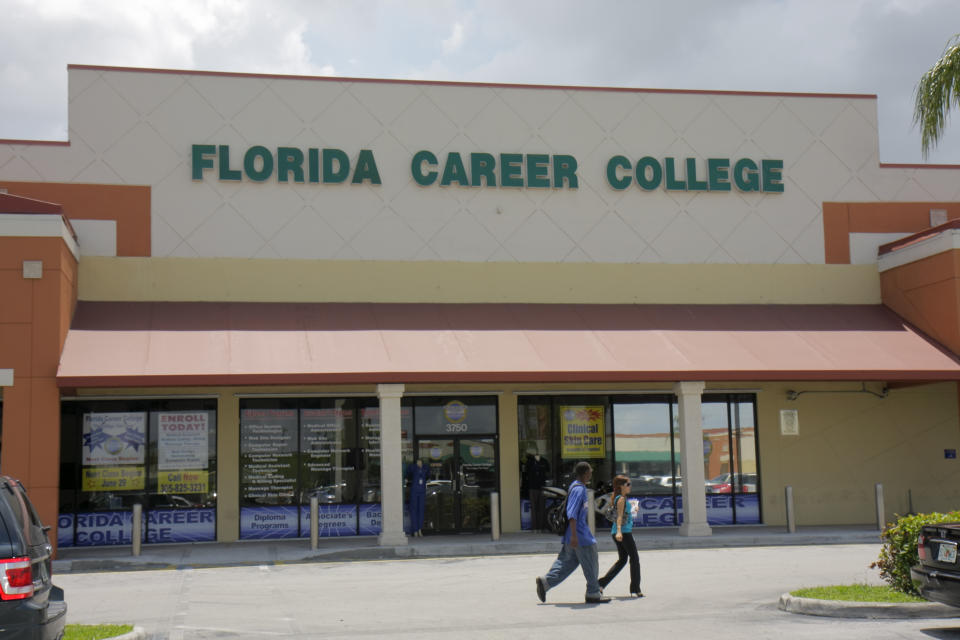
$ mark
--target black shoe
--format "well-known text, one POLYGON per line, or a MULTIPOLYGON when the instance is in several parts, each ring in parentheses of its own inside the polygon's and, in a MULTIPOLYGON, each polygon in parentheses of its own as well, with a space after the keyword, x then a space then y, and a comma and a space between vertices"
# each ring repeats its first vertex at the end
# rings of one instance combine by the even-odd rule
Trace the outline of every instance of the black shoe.
POLYGON ((638 598, 640 598, 644 597, 644 595, 641 591, 637 590, 638 591, 631 591, 631 596, 638 598))
POLYGON ((537 595, 541 603, 545 602, 546 589, 543 583, 542 578, 538 576, 536 579, 536 587, 537 595))
POLYGON ((608 596, 601 595, 599 596, 585 596, 585 603, 606 603, 611 601, 611 598, 608 596))

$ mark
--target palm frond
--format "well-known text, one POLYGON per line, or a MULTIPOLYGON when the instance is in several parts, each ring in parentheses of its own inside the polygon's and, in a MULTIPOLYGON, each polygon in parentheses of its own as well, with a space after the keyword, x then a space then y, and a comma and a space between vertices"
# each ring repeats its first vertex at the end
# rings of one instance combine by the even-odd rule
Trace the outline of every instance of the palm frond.
POLYGON ((921 133, 921 145, 924 158, 928 156, 929 151, 935 146, 943 134, 950 109, 955 105, 960 107, 960 34, 956 34, 948 43, 943 55, 932 68, 923 75, 917 86, 914 115, 914 123, 920 125, 921 133))

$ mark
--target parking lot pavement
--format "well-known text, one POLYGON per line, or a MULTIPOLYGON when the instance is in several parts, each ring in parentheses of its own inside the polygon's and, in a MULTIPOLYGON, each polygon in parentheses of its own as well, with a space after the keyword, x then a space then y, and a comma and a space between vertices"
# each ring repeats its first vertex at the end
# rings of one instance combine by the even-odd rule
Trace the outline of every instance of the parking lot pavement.
MULTIPOLYGON (((860 582, 880 583, 878 574, 868 566, 879 555, 879 544, 830 545, 649 550, 641 552, 644 599, 627 599, 628 575, 620 575, 606 590, 615 599, 609 604, 584 604, 584 581, 578 571, 548 594, 544 605, 535 596, 534 577, 548 570, 554 554, 284 564, 140 571, 75 573, 57 576, 55 581, 65 588, 72 623, 127 622, 142 626, 150 638, 404 638, 590 638, 629 634, 645 638, 854 638, 960 638, 960 619, 853 620, 796 615, 777 609, 779 594, 799 587, 860 582)), ((600 553, 602 570, 616 559, 615 552, 600 553)))
MULTIPOLYGON (((91 547, 60 548, 53 567, 56 574, 91 571, 180 568, 354 560, 383 560, 403 558, 486 556, 521 554, 556 553, 558 538, 555 534, 506 533, 494 541, 489 534, 461 535, 431 535, 421 538, 410 538, 405 546, 380 546, 376 536, 356 536, 321 539, 317 549, 310 549, 309 539, 254 540, 218 543, 164 544, 143 545, 139 556, 132 556, 130 545, 91 547)), ((804 527, 788 534, 784 527, 768 526, 715 527, 711 536, 680 536, 675 528, 643 528, 634 532, 638 550, 744 547, 872 543, 881 541, 877 528, 868 526, 804 527)), ((609 535, 598 535, 599 551, 613 551, 615 547, 609 535)))

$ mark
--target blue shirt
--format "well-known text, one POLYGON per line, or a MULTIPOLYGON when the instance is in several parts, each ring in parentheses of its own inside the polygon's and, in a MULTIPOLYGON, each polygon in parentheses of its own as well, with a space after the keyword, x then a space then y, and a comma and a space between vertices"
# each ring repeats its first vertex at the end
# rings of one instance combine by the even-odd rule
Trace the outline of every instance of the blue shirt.
MULTIPOLYGON (((620 531, 623 533, 628 533, 632 531, 632 525, 633 517, 630 503, 627 501, 624 505, 624 509, 623 518, 620 531)), ((617 531, 617 527, 616 523, 613 523, 611 530, 612 535, 616 535, 617 531)), ((622 495, 615 498, 615 506, 616 504, 616 500, 624 498, 622 495)))
POLYGON ((589 528, 588 521, 588 507, 586 487, 579 481, 575 481, 570 485, 567 503, 567 517, 568 523, 563 539, 563 544, 568 544, 570 540, 569 519, 576 519, 576 527, 579 546, 588 546, 596 544, 596 540, 589 528))

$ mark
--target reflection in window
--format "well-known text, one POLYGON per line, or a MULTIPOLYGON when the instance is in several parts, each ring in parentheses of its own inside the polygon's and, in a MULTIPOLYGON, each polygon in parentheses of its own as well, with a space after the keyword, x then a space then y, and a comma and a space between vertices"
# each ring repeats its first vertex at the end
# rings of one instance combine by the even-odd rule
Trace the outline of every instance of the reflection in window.
POLYGON ((621 474, 631 478, 633 494, 672 494, 674 489, 674 470, 679 464, 679 451, 671 432, 671 410, 669 402, 651 401, 639 403, 614 403, 613 410, 615 437, 615 474, 621 474))

